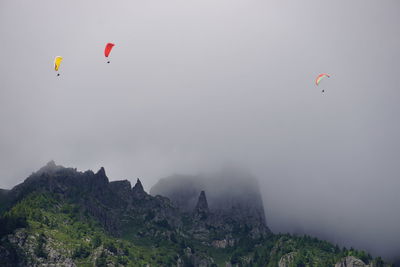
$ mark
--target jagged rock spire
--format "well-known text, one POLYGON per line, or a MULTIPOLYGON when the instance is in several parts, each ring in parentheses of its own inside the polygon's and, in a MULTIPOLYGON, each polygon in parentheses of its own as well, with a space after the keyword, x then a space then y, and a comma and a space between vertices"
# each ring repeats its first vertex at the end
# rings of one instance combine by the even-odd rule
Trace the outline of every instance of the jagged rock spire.
POLYGON ((138 177, 136 184, 132 189, 132 191, 134 198, 142 198, 146 196, 147 194, 144 190, 144 189, 141 182, 138 177))
POLYGON ((139 178, 137 178, 137 181, 134 187, 133 186, 133 190, 138 191, 144 191, 142 184, 139 178))
POLYGON ((103 188, 108 185, 109 181, 107 176, 106 175, 105 169, 102 166, 97 172, 95 175, 96 179, 95 178, 92 182, 92 186, 97 189, 94 190, 100 190, 100 188, 103 188))
POLYGON ((106 177, 106 175, 104 167, 101 167, 97 173, 96 172, 96 176, 105 177, 106 177))
POLYGON ((208 205, 205 193, 204 191, 201 191, 200 196, 199 196, 197 204, 195 208, 195 212, 198 213, 208 213, 209 211, 208 205))

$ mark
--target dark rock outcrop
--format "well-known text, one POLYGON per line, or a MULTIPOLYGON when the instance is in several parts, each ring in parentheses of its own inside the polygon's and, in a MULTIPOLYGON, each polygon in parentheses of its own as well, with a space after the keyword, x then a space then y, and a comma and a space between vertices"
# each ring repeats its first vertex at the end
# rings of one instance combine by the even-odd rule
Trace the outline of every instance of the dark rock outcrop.
POLYGON ((134 199, 140 199, 147 198, 145 197, 149 195, 145 192, 140 180, 138 178, 137 181, 135 185, 132 189, 132 195, 134 199))
MULTIPOLYGON (((160 195, 165 196, 172 200, 182 211, 189 213, 196 209, 199 202, 198 196, 204 191, 207 195, 207 204, 209 212, 207 216, 209 225, 219 228, 224 228, 226 232, 233 231, 233 224, 235 224, 235 228, 248 228, 252 237, 256 238, 270 233, 266 223, 262 200, 257 180, 246 172, 238 170, 226 170, 213 176, 197 175, 199 176, 187 176, 177 175, 162 179, 150 189, 151 195, 160 195)), ((197 215, 196 219, 201 218, 197 215)))
POLYGON ((204 191, 201 191, 199 198, 194 211, 196 215, 197 214, 208 214, 209 212, 208 205, 205 193, 204 191))
POLYGON ((123 180, 121 181, 113 181, 109 183, 109 188, 110 186, 111 191, 117 195, 122 199, 129 199, 129 195, 131 194, 131 183, 127 180, 123 180))

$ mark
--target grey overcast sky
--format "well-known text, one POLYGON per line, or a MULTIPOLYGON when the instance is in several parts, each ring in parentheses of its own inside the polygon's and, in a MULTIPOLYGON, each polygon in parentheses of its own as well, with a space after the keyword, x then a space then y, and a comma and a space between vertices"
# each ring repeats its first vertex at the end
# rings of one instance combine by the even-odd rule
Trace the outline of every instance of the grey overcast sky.
POLYGON ((400 1, 396 0, 274 0, 170 0, 122 1, 0 0, 0 188, 10 188, 51 159, 62 165, 95 170, 104 165, 111 180, 141 177, 147 190, 160 178, 175 173, 195 173, 216 170, 228 162, 248 168, 261 182, 268 223, 273 231, 306 232, 349 246, 368 249, 374 253, 392 258, 400 255, 400 143, 399 106, 400 94, 400 1), (104 46, 108 41, 116 44, 111 54, 111 63, 107 65, 103 53, 104 46), (319 89, 314 84, 315 75, 324 72, 330 73, 332 78, 323 80, 319 89), (58 78, 53 69, 53 58, 58 55, 64 57, 58 78))

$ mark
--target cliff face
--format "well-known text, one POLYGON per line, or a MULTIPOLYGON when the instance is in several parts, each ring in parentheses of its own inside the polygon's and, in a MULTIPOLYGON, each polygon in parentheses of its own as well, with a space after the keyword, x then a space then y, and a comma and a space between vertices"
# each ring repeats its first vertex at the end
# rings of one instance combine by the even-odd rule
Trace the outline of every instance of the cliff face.
POLYGON ((151 195, 161 195, 169 198, 182 211, 189 213, 196 209, 198 195, 203 195, 203 190, 207 196, 208 208, 211 214, 209 223, 213 225, 223 225, 228 218, 233 220, 243 226, 246 225, 251 228, 252 236, 257 237, 270 232, 266 223, 261 195, 259 189, 257 180, 249 174, 242 171, 233 170, 226 170, 213 176, 207 176, 203 175, 195 176, 186 176, 178 175, 172 176, 162 179, 155 185, 150 190, 151 195))

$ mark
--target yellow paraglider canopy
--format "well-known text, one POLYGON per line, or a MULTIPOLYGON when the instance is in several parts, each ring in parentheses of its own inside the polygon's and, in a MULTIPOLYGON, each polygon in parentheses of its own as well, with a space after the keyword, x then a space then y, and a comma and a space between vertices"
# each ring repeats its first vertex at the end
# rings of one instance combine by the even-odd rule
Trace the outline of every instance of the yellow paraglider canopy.
POLYGON ((55 57, 54 63, 54 67, 55 71, 58 71, 61 63, 63 59, 61 56, 56 56, 58 57, 55 57))

